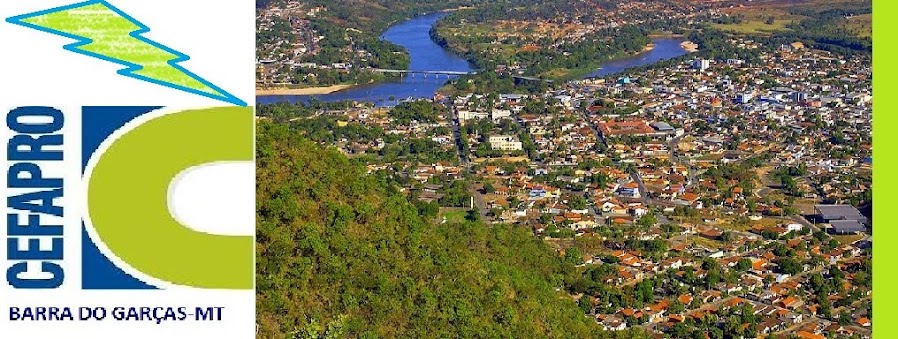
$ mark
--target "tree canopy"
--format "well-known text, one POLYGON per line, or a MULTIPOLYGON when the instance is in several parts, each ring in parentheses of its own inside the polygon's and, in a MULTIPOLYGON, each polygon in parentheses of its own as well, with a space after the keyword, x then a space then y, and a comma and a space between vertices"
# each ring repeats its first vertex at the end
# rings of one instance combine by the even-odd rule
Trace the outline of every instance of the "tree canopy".
POLYGON ((257 154, 257 303, 259 338, 315 338, 466 337, 639 338, 645 334, 603 332, 594 319, 585 317, 575 301, 556 289, 563 287, 566 276, 578 275, 573 263, 559 255, 525 229, 500 225, 488 227, 477 220, 437 225, 419 214, 419 210, 386 179, 369 174, 333 149, 324 149, 291 132, 286 125, 260 121, 258 127, 257 154))

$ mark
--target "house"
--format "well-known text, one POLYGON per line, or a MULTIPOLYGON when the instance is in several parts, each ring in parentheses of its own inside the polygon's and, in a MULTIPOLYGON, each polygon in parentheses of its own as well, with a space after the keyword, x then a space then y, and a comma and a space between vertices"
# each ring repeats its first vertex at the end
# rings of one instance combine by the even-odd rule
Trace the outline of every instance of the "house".
POLYGON ((669 306, 669 302, 665 299, 651 306, 647 307, 644 313, 648 315, 650 322, 658 322, 663 320, 666 311, 669 306))
POLYGON ((603 213, 622 214, 626 214, 628 210, 624 207, 618 204, 611 202, 605 202, 601 205, 602 211, 603 213))
POLYGON ((716 240, 721 238, 723 233, 719 230, 715 228, 710 228, 701 232, 701 236, 702 236, 709 239, 716 240))
POLYGON ((699 201, 700 197, 700 196, 692 192, 686 192, 680 196, 680 200, 681 200, 694 207, 701 209, 702 205, 701 201, 699 201))
POLYGON ((802 230, 804 226, 798 223, 792 223, 787 225, 786 224, 786 228, 787 232, 798 232, 802 230))
POLYGON ((626 322, 622 321, 619 319, 609 317, 602 322, 603 329, 606 331, 619 331, 626 330, 627 326, 626 322))
POLYGON ((778 321, 773 319, 769 319, 757 324, 757 331, 762 334, 767 334, 776 331, 782 325, 778 321))
POLYGON ((731 294, 743 291, 744 287, 742 285, 734 284, 727 284, 721 283, 717 285, 718 289, 727 293, 731 294))
POLYGON ((820 334, 817 334, 805 331, 801 330, 803 331, 797 331, 796 334, 797 337, 803 339, 826 339, 826 337, 820 334))
POLYGON ((740 282, 741 284, 749 290, 752 290, 763 287, 763 281, 753 276, 745 276, 740 282))
POLYGON ((721 298, 721 292, 711 290, 713 291, 708 291, 702 292, 701 299, 704 304, 712 303, 713 302, 721 298))
POLYGON ((643 314, 641 311, 635 310, 628 308, 624 309, 622 309, 619 313, 625 317, 627 317, 640 318, 643 314))
POLYGON ((639 267, 637 266, 641 266, 641 262, 640 258, 628 253, 621 251, 617 251, 612 254, 618 258, 621 265, 639 267))
POLYGON ((687 246, 687 244, 682 242, 680 243, 676 243, 670 246, 670 250, 676 252, 682 252, 686 250, 687 246))
POLYGON ((790 309, 795 309, 803 305, 803 302, 799 299, 793 296, 789 296, 777 303, 777 304, 785 308, 790 309))
POLYGON ((676 258, 674 259, 669 259, 662 261, 659 268, 662 270, 673 269, 678 269, 682 267, 683 263, 682 259, 676 258))
POLYGON ((777 314, 781 322, 784 323, 798 324, 802 322, 804 318, 802 314, 789 311, 782 309, 778 309, 777 314))
POLYGON ((636 207, 630 209, 631 215, 637 218, 644 216, 648 213, 648 209, 647 209, 643 207, 636 207))
POLYGON ((639 185, 635 182, 631 181, 622 185, 618 190, 619 194, 625 197, 637 199, 641 197, 639 190, 639 185))

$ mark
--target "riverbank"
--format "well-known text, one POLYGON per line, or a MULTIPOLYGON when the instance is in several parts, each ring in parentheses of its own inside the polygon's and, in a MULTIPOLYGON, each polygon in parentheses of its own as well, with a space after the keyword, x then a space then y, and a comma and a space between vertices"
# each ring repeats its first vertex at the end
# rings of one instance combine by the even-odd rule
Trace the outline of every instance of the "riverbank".
POLYGON ((688 53, 681 47, 682 39, 676 38, 656 38, 641 51, 633 54, 621 54, 613 55, 608 61, 604 61, 589 73, 584 75, 582 78, 594 78, 607 76, 622 72, 630 68, 643 66, 667 59, 673 58, 688 53))
POLYGON ((591 74, 601 71, 602 66, 611 63, 634 59, 651 52, 656 49, 656 44, 653 42, 648 44, 640 51, 630 53, 620 52, 608 56, 603 60, 594 60, 578 68, 562 69, 555 69, 539 75, 542 77, 556 81, 563 82, 592 77, 591 74))
POLYGON ((460 7, 447 9, 441 10, 438 12, 447 13, 454 12, 464 10, 472 9, 476 9, 476 7, 470 6, 462 6, 460 7))
MULTIPOLYGON (((389 106, 395 103, 397 98, 432 98, 437 89, 445 84, 447 77, 418 74, 399 77, 385 74, 385 80, 369 84, 365 81, 359 81, 357 86, 350 87, 330 87, 298 91, 272 88, 266 91, 259 91, 256 102, 261 104, 287 101, 298 102, 309 101, 312 97, 323 102, 355 101, 373 103, 377 106, 389 106), (312 91, 316 94, 308 94, 312 91)), ((394 44, 404 47, 409 55, 409 65, 405 68, 413 70, 432 70, 462 72, 468 72, 472 70, 467 61, 435 44, 430 36, 430 28, 441 18, 448 13, 434 13, 415 17, 391 26, 380 37, 394 44)))
POLYGON ((279 96, 302 95, 325 95, 355 87, 355 85, 344 84, 338 85, 316 87, 296 88, 272 88, 264 89, 256 88, 256 96, 279 96))
POLYGON ((685 41, 680 44, 682 48, 688 52, 693 53, 698 51, 698 46, 697 44, 690 41, 685 41))
POLYGON ((668 33, 664 32, 666 33, 658 33, 648 34, 647 36, 652 39, 660 39, 681 38, 685 38, 685 34, 668 33))

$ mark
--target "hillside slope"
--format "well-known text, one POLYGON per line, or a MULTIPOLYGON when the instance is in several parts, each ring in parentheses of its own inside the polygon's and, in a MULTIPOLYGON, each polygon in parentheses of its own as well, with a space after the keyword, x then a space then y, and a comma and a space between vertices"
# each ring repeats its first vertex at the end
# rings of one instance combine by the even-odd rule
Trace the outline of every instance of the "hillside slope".
MULTIPOLYGON (((574 266, 566 264, 551 250, 526 230, 505 226, 487 227, 479 222, 439 225, 423 220, 406 198, 335 151, 323 149, 299 138, 284 125, 259 122, 257 147, 257 257, 257 318, 260 338, 433 338, 437 337, 492 338, 614 338, 612 332, 602 332, 595 320, 585 317, 570 297, 554 289, 561 286, 567 272, 576 277, 574 266)), ((618 333, 619 338, 638 338, 642 334, 618 333)))

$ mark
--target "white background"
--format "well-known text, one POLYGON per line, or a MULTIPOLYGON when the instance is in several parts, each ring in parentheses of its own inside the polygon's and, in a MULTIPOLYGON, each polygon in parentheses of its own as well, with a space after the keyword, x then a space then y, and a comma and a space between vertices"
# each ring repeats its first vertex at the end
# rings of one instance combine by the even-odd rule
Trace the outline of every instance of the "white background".
MULTIPOLYGON (((4 263, 0 277, 0 337, 61 338, 254 338, 255 293, 251 291, 218 291, 173 287, 160 291, 80 291, 80 225, 84 210, 83 189, 80 172, 80 106, 134 106, 170 106, 178 108, 201 108, 228 104, 223 102, 118 75, 122 66, 64 50, 62 46, 75 42, 70 39, 7 23, 7 17, 73 4, 78 1, 32 0, 27 1, 0 1, 0 44, 3 54, 0 64, 0 109, 4 115, 13 108, 21 106, 53 106, 65 112, 65 161, 61 164, 42 163, 45 176, 60 175, 65 177, 65 198, 57 203, 65 205, 65 261, 66 283, 61 289, 28 291, 11 289, 6 283, 6 239, 0 239, 0 262, 4 263), (117 322, 108 317, 103 322, 9 322, 9 306, 104 306, 110 309, 117 306, 225 307, 223 322, 117 322)), ((250 104, 254 103, 255 4, 253 0, 206 1, 186 0, 110 0, 110 3, 151 28, 145 37, 191 56, 182 66, 250 104)), ((230 166, 230 172, 220 168, 198 180, 186 179, 170 188, 176 200, 170 205, 175 211, 196 203, 189 198, 204 197, 210 205, 193 207, 205 209, 217 203, 228 205, 254 204, 254 178, 247 176, 249 164, 230 166), (219 192, 250 193, 244 200, 235 200, 234 195, 216 202, 215 197, 223 194, 203 194, 204 187, 219 185, 219 192)), ((204 221, 202 215, 194 213, 183 217, 196 224, 191 227, 215 234, 214 218, 204 221)), ((244 225, 254 225, 253 216, 246 213, 249 209, 234 208, 228 218, 248 220, 244 225)), ((238 229, 232 223, 228 229, 217 230, 224 234, 252 234, 252 228, 238 229)), ((4 125, 0 129, 5 144, 12 132, 4 125)), ((0 145, 2 159, 6 159, 6 145, 0 145)))

